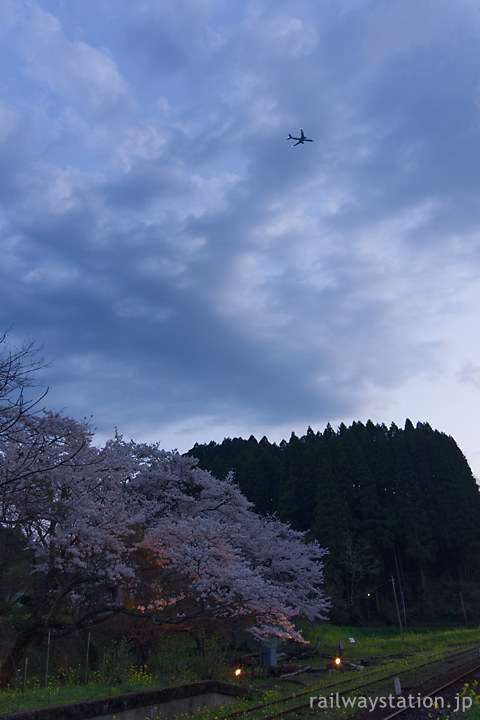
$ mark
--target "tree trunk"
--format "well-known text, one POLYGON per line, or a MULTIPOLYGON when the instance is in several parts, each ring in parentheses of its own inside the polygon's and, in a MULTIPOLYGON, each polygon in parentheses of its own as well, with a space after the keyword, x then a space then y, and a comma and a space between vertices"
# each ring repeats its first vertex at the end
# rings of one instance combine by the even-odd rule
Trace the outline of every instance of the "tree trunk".
POLYGON ((12 648, 4 663, 0 669, 0 689, 6 689, 11 685, 17 671, 28 649, 41 633, 41 628, 36 624, 24 628, 16 637, 12 648))

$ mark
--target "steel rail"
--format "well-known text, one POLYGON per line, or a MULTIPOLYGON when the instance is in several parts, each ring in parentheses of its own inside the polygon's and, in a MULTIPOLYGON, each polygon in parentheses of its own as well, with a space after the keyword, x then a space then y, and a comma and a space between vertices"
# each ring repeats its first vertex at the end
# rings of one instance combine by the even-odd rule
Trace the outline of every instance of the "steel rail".
MULTIPOLYGON (((480 661, 477 661, 475 667, 470 665, 459 674, 445 682, 440 686, 426 693, 417 695, 417 702, 421 699, 435 695, 439 695, 443 690, 468 677, 473 673, 480 670, 480 661)), ((403 714, 413 712, 419 709, 408 705, 398 709, 391 713, 384 715, 373 714, 370 710, 365 713, 352 712, 351 717, 360 720, 365 717, 371 720, 391 720, 403 714)), ((312 709, 310 703, 303 703, 303 704, 282 710, 265 717, 263 720, 274 720, 291 714, 295 712, 301 712, 308 709, 312 709)), ((344 695, 347 691, 338 693, 338 697, 344 695)), ((373 684, 374 683, 366 683, 363 687, 373 684)), ((401 694, 396 697, 402 697, 401 694)))
MULTIPOLYGON (((392 673, 385 675, 380 675, 364 683, 343 689, 337 695, 342 696, 352 692, 356 692, 373 685, 420 670, 438 663, 456 658, 471 652, 479 647, 478 644, 469 644, 469 647, 461 651, 433 657, 427 662, 392 673)), ((310 689, 296 694, 263 703, 227 714, 218 717, 227 720, 240 716, 244 717, 251 713, 282 703, 296 700, 306 695, 311 696, 312 690, 310 689)), ((281 710, 268 716, 264 716, 263 720, 273 720, 301 710, 310 709, 310 703, 305 703, 283 710, 281 710)), ((321 688, 322 696, 326 690, 333 688, 338 688, 338 686, 352 681, 354 678, 347 678, 325 686, 321 688)), ((387 718, 382 718, 382 720, 387 720, 387 718)))
MULTIPOLYGON (((421 695, 421 699, 435 696, 439 696, 442 691, 469 677, 472 674, 480 670, 480 661, 478 661, 476 665, 462 672, 461 674, 450 679, 434 689, 421 695)), ((382 720, 391 720, 391 719, 416 709, 409 706, 398 709, 387 715, 382 716, 382 720)))

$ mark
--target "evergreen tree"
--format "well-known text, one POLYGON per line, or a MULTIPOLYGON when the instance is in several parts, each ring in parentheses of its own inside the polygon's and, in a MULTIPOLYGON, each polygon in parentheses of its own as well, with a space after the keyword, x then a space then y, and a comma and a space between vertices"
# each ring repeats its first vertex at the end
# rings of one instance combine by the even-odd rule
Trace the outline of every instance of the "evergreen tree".
MULTIPOLYGON (((200 459, 200 466, 223 478, 232 470, 241 489, 261 513, 276 513, 295 528, 307 532, 330 550, 325 565, 327 589, 340 606, 349 608, 348 621, 361 610, 371 620, 374 607, 365 608, 364 593, 375 586, 385 586, 394 574, 407 601, 410 613, 433 612, 434 604, 440 613, 450 607, 450 600, 439 598, 439 578, 451 584, 450 597, 458 597, 457 581, 473 583, 480 574, 480 527, 478 521, 480 502, 478 488, 465 458, 452 438, 432 428, 427 422, 414 424, 408 418, 403 426, 355 422, 349 428, 342 422, 336 432, 329 423, 322 432, 315 432, 310 426, 300 439, 296 434, 276 445, 264 438, 258 443, 255 438, 227 440, 220 444, 196 445, 190 453, 200 459)), ((390 591, 381 602, 377 593, 377 609, 384 619, 395 619, 390 591)))

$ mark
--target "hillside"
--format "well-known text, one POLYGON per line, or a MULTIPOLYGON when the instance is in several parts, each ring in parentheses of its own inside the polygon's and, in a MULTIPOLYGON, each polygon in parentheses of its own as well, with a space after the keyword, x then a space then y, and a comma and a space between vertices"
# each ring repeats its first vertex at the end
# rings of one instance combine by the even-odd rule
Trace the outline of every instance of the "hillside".
POLYGON ((297 529, 306 530, 330 551, 326 564, 326 585, 333 602, 331 616, 335 621, 364 623, 397 621, 391 577, 394 577, 403 623, 426 621, 436 618, 471 620, 478 611, 480 595, 480 494, 474 478, 465 458, 454 439, 424 423, 413 424, 408 419, 403 429, 391 425, 355 422, 349 428, 342 424, 336 432, 329 424, 322 433, 310 429, 301 438, 292 433, 289 441, 274 445, 266 439, 225 439, 222 443, 196 444, 187 454, 198 457, 200 466, 220 478, 233 471, 240 488, 260 513, 274 513, 297 529))

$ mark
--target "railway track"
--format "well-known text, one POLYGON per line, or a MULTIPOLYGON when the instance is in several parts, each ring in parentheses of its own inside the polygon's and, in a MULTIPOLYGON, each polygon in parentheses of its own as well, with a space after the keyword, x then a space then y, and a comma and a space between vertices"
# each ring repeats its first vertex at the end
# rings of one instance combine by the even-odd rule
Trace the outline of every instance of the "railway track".
MULTIPOLYGON (((415 697, 418 704, 423 696, 421 689, 433 683, 440 676, 447 682, 449 677, 454 675, 454 681, 458 682, 465 676, 480 669, 480 659, 478 645, 463 650, 433 657, 423 662, 393 673, 388 671, 388 665, 364 675, 361 682, 351 677, 325 685, 315 691, 312 685, 304 691, 230 713, 220 713, 215 716, 224 720, 232 720, 239 717, 252 718, 260 717, 264 720, 272 720, 285 717, 297 719, 312 718, 322 711, 331 717, 348 715, 356 720, 390 720, 406 712, 409 708, 398 707, 399 701, 394 706, 395 698, 394 681, 399 680, 403 689, 402 697, 415 691, 415 697), (382 697, 391 697, 392 701, 383 708, 372 707, 375 701, 382 697), (355 710, 360 697, 364 699, 364 706, 367 711, 363 713, 355 710), (351 697, 357 698, 356 703, 351 697)), ((430 694, 436 693, 439 689, 435 686, 430 694)))
MULTIPOLYGON (((454 716, 460 719, 464 717, 466 709, 471 706, 471 699, 462 692, 467 682, 480 681, 480 657, 462 668, 458 668, 420 688, 416 694, 403 694, 396 697, 396 709, 383 709, 374 713, 368 713, 369 720, 392 720, 401 716, 406 720, 420 719, 431 717, 433 711, 436 717, 442 716, 454 716)), ((367 713, 355 715, 355 720, 366 719, 367 713)))

